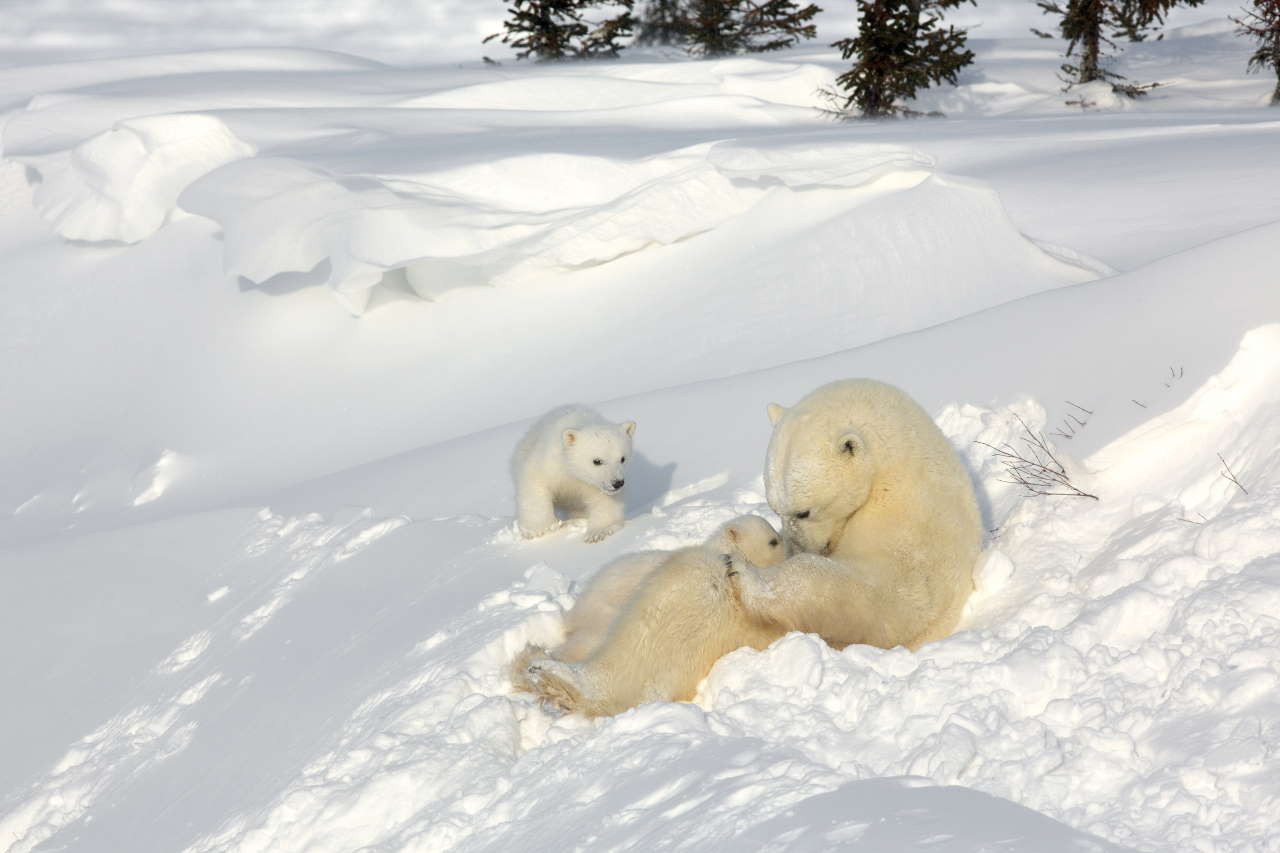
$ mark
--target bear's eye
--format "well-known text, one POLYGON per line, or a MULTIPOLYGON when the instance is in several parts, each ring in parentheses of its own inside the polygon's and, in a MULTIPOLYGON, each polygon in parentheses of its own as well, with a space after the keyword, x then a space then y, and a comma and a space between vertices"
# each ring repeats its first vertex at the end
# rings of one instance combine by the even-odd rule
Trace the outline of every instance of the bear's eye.
POLYGON ((626 461, 626 457, 624 456, 620 458, 620 463, 625 463, 626 461))
POLYGON ((597 458, 593 460, 593 464, 597 466, 599 466, 603 464, 601 459, 597 458))
POLYGON ((776 538, 772 538, 768 543, 770 547, 777 547, 780 541, 776 538))
POLYGON ((809 518, 811 511, 806 509, 805 511, 797 512, 794 517, 801 520, 809 518))

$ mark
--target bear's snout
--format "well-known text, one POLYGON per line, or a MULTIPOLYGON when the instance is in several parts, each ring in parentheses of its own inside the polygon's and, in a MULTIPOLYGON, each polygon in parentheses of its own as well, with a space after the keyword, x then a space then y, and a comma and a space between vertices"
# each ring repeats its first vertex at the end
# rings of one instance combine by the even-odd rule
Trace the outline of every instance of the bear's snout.
POLYGON ((624 486, 625 480, 621 479, 612 481, 612 488, 615 490, 620 490, 624 486))

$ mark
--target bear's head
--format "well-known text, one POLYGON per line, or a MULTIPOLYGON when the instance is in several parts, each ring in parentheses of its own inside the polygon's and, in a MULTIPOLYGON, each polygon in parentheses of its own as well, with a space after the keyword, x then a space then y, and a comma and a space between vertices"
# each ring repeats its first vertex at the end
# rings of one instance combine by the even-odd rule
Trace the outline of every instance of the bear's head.
POLYGON ((562 450, 566 469, 574 478, 597 487, 607 494, 614 494, 621 490, 625 483, 625 467, 632 450, 632 440, 636 427, 635 421, 628 421, 620 425, 600 424, 577 428, 565 429, 562 434, 562 450))
POLYGON ((805 552, 827 555, 836 547, 850 518, 865 504, 871 493, 875 470, 873 450, 868 444, 865 432, 859 430, 848 417, 833 416, 832 412, 798 407, 790 411, 771 403, 768 412, 774 427, 766 458, 765 484, 768 503, 782 520, 784 537, 790 553, 805 552))
POLYGON ((708 541, 708 546, 717 553, 731 553, 741 556, 754 565, 765 567, 781 562, 787 554, 778 532, 769 522, 760 516, 748 514, 733 519, 722 525, 708 541))

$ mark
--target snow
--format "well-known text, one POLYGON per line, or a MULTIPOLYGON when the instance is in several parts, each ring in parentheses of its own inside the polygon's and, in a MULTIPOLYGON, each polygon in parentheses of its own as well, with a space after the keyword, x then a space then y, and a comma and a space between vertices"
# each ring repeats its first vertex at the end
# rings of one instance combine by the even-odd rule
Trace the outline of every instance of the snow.
MULTIPOLYGON (((6 586, 0 601, 0 850, 104 850, 1045 850, 1278 851, 1280 722, 1280 434, 1280 292, 1275 281, 1280 126, 1220 4, 1177 12, 1166 40, 1129 46, 1117 67, 1135 79, 1166 82, 1143 101, 1068 108, 1055 75, 1061 43, 1025 37, 1042 20, 1031 4, 999 3, 962 11, 979 28, 974 67, 918 102, 947 120, 842 125, 814 109, 842 63, 820 43, 769 56, 690 61, 656 48, 604 64, 525 65, 477 42, 499 18, 471 3, 201 3, 114 2, 0 6, 0 246, 7 292, 0 318, 0 559, 6 586), (617 555, 697 543, 733 515, 769 512, 760 479, 771 401, 790 405, 819 383, 865 375, 902 385, 932 413, 973 471, 989 533, 975 594, 957 634, 920 650, 833 649, 795 633, 764 651, 738 650, 716 664, 693 703, 653 703, 601 721, 554 715, 511 687, 506 664, 527 642, 554 643, 584 579, 617 555), (579 523, 532 543, 514 533, 507 459, 532 417, 574 399, 639 425, 628 483, 628 526, 600 545, 583 545, 579 523), (1021 441, 1017 417, 1048 438, 1084 497, 1025 496, 989 447, 1021 441)), ((847 33, 851 12, 825 12, 821 43, 847 33)))

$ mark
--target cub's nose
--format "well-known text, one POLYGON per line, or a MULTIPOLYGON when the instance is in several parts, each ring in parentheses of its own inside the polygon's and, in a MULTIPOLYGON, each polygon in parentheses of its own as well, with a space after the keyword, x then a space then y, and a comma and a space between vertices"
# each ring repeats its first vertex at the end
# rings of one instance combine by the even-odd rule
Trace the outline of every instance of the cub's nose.
POLYGON ((622 488, 625 482, 623 479, 619 479, 612 482, 612 487, 616 490, 622 488))

